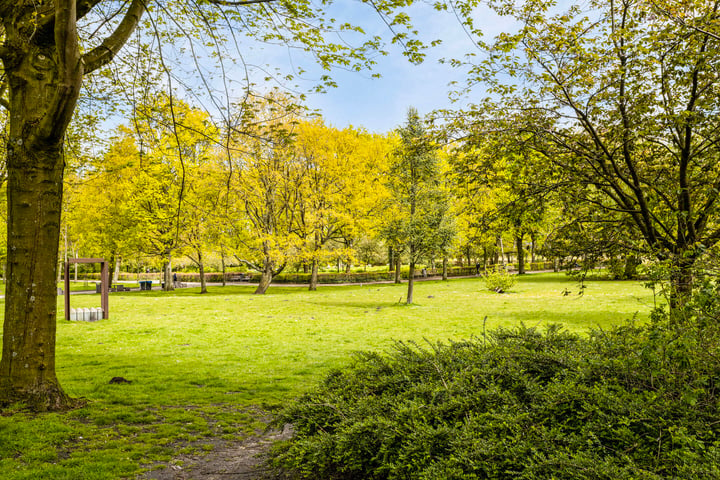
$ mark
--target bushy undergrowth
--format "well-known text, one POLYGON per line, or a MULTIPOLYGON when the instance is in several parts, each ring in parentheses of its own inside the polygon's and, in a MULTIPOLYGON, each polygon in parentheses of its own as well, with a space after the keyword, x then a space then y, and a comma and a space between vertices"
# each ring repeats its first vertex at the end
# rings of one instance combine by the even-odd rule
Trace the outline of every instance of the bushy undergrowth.
POLYGON ((279 421, 294 424, 296 436, 275 450, 273 464, 308 479, 603 479, 720 479, 720 400, 717 389, 720 368, 718 327, 669 327, 656 323, 646 326, 628 326, 580 337, 553 326, 543 333, 530 328, 495 331, 486 338, 429 346, 399 343, 388 354, 360 353, 351 367, 331 373, 317 390, 305 396, 284 411, 279 421))
POLYGON ((515 284, 518 276, 510 274, 506 268, 502 267, 494 267, 496 268, 486 270, 484 279, 483 279, 486 286, 489 290, 493 290, 499 293, 505 292, 511 289, 515 284))

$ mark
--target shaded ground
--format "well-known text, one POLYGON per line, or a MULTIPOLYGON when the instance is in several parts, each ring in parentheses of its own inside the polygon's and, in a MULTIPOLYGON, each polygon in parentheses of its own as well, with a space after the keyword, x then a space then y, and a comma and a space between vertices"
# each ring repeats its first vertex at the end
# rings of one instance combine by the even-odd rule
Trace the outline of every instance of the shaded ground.
POLYGON ((263 465, 272 442, 287 439, 292 435, 291 427, 287 427, 282 431, 275 430, 251 437, 239 443, 234 443, 220 440, 216 443, 213 451, 203 455, 179 455, 171 460, 164 468, 148 472, 140 478, 147 480, 280 480, 288 477, 275 475, 263 465))

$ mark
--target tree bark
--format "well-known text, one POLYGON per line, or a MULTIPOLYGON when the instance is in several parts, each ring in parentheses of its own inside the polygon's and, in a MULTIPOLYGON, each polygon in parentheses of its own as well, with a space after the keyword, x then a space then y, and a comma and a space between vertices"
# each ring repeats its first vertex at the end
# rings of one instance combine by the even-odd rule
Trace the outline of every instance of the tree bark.
POLYGON ((394 251, 392 246, 388 246, 388 255, 389 271, 392 272, 395 270, 395 260, 394 251))
POLYGON ((311 291, 315 291, 317 290, 318 278, 318 261, 314 258, 311 264, 311 274, 309 286, 309 290, 311 291))
POLYGON ((163 270, 164 287, 163 288, 164 291, 174 291, 174 285, 172 275, 172 270, 171 259, 169 254, 166 262, 165 262, 163 270))
POLYGON ((8 157, 8 276, 6 292, 2 358, 0 362, 0 405, 22 401, 35 411, 58 410, 73 404, 61 388, 55 373, 56 311, 57 296, 56 283, 63 176, 62 147, 37 149, 27 142, 20 142, 8 157))
POLYGON ((121 262, 120 258, 116 253, 115 258, 112 283, 116 285, 119 281, 119 277, 121 262))
POLYGON ((198 249, 197 253, 198 255, 198 264, 200 280, 201 287, 200 294, 204 294, 208 293, 207 289, 207 285, 204 267, 204 260, 202 256, 202 252, 198 249))
POLYGON ((525 256, 523 246, 523 235, 519 233, 516 237, 517 262, 518 264, 518 274, 526 274, 525 267, 525 256))
POLYGON ((623 272, 623 279, 632 279, 636 277, 637 273, 637 268, 640 264, 640 258, 636 255, 630 254, 625 256, 625 264, 623 272))
MULTIPOLYGON (((2 357, 0 361, 0 405, 21 401, 34 410, 57 410, 70 407, 73 403, 62 390, 55 374, 55 360, 58 250, 60 238, 60 222, 62 202, 64 161, 63 139, 77 101, 83 73, 73 27, 63 36, 55 36, 54 41, 70 41, 58 49, 53 42, 38 44, 40 35, 30 41, 13 24, 3 19, 5 42, 2 61, 9 86, 9 135, 7 145, 7 193, 8 207, 7 230, 7 254, 8 278, 6 283, 2 357)), ((72 18, 58 15, 55 22, 72 22, 72 18)))
POLYGON ((266 259, 264 266, 258 286, 253 294, 265 294, 270 285, 272 281, 273 275, 272 262, 268 259, 266 259))
POLYGON ((400 256, 396 255, 395 262, 395 268, 394 283, 396 284, 400 284, 401 282, 401 260, 400 256))
POLYGON ((442 280, 447 281, 448 279, 448 259, 447 257, 443 257, 442 268, 442 280))
MULTIPOLYGON (((533 264, 537 263, 536 262, 536 235, 532 232, 530 236, 531 240, 531 264, 533 264)), ((531 266, 531 270, 535 267, 531 266)))
POLYGON ((505 255, 503 242, 502 237, 498 237, 497 243, 500 251, 499 252, 499 258, 503 265, 504 267, 506 264, 505 255))
POLYGON ((695 258, 681 253, 674 256, 671 261, 670 284, 670 306, 671 310, 679 309, 685 305, 690 300, 693 290, 695 273, 694 270, 695 258))
POLYGON ((415 262, 411 260, 409 265, 408 286, 406 304, 412 304, 413 302, 414 279, 415 267, 415 262))

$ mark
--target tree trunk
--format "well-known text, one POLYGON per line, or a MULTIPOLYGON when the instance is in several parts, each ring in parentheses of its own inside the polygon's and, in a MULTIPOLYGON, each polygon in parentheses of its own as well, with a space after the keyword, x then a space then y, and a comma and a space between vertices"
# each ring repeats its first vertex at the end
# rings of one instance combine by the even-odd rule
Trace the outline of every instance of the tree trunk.
MULTIPOLYGON (((531 265, 536 263, 536 235, 533 233, 531 233, 531 265)), ((535 267, 531 266, 531 270, 535 267)))
MULTIPOLYGON (((350 274, 353 266, 351 257, 349 255, 345 266, 345 272, 346 274, 350 274)), ((345 246, 348 251, 352 250, 353 244, 352 240, 348 240, 345 242, 345 246)))
POLYGON ((519 233, 516 237, 517 262, 518 264, 518 274, 526 274, 525 267, 525 256, 523 246, 523 235, 519 233))
POLYGON ((675 255, 671 262, 670 283, 670 309, 673 310, 681 308, 689 301, 692 294, 694 282, 694 269, 695 257, 684 255, 682 251, 681 253, 675 255))
POLYGON ((442 268, 442 280, 448 281, 448 259, 447 257, 443 257, 442 268))
POLYGON ((116 285, 119 281, 119 277, 121 262, 120 257, 116 255, 115 258, 113 276, 112 283, 116 285))
POLYGON ((198 259, 198 264, 200 281, 201 287, 200 294, 204 294, 208 293, 207 290, 207 286, 204 267, 204 260, 202 255, 202 251, 198 249, 197 251, 198 259))
POLYGON ((315 291, 317 290, 318 278, 318 263, 316 259, 315 258, 312 262, 311 267, 311 274, 309 286, 309 290, 311 291, 315 291))
POLYGON ((71 402, 61 388, 55 374, 56 318, 57 293, 56 279, 64 164, 60 146, 54 149, 35 148, 18 137, 16 149, 8 145, 8 195, 7 254, 8 276, 6 292, 2 358, 0 362, 0 405, 21 401, 35 410, 57 410, 70 406, 71 402))
POLYGON ((499 252, 499 258, 503 265, 504 267, 506 263, 505 260, 505 255, 503 242, 502 237, 498 237, 497 244, 498 242, 499 252))
POLYGON ((38 34, 31 37, 17 31, 4 19, 4 46, 2 59, 9 93, 9 133, 7 141, 7 251, 8 279, 6 285, 2 356, 0 363, 0 404, 23 402, 34 410, 56 410, 66 408, 74 404, 63 391, 56 377, 55 366, 58 250, 60 238, 64 164, 63 140, 78 98, 83 72, 74 32, 70 31, 71 43, 57 48, 54 43, 59 37, 38 34), (57 58, 65 61, 62 72, 57 58))
POLYGON ((401 260, 400 256, 396 256, 395 260, 394 281, 395 284, 400 284, 401 282, 401 260))
POLYGON ((394 251, 392 246, 388 246, 388 255, 389 271, 391 272, 395 270, 395 260, 394 251))
POLYGON ((411 260, 409 266, 408 286, 406 304, 413 304, 414 275, 415 269, 415 262, 411 260))
POLYGON ((273 277, 273 273, 272 264, 270 260, 266 259, 264 266, 258 286, 253 294, 265 294, 271 283, 273 277))
POLYGON ((163 274, 163 278, 164 284, 163 291, 174 291, 174 285, 173 281, 171 260, 168 254, 168 260, 164 263, 163 274))
POLYGON ((222 286, 225 287, 226 285, 226 270, 225 255, 223 251, 221 251, 221 260, 222 280, 222 286))
POLYGON ((623 274, 623 279, 632 279, 636 277, 637 273, 637 268, 640 264, 640 258, 636 255, 630 254, 632 255, 626 255, 625 260, 625 264, 623 274))

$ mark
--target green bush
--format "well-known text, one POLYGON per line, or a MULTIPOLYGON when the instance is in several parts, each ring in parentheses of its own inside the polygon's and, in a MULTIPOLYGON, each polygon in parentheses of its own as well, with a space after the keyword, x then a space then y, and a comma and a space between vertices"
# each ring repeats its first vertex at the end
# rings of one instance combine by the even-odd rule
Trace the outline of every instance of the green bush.
POLYGON ((720 479, 720 401, 717 382, 720 372, 718 328, 679 328, 655 324, 644 327, 628 325, 609 332, 599 331, 583 338, 553 327, 543 334, 529 328, 495 331, 486 338, 426 347, 398 342, 388 354, 360 353, 349 368, 332 372, 318 388, 285 409, 278 421, 295 425, 295 437, 274 451, 272 463, 303 478, 326 479, 663 479, 667 478, 720 479))
POLYGON ((494 267, 496 268, 486 270, 484 280, 486 287, 491 290, 501 293, 510 290, 516 282, 517 276, 509 273, 505 267, 494 267))

